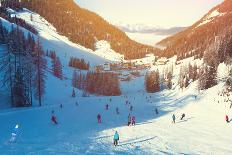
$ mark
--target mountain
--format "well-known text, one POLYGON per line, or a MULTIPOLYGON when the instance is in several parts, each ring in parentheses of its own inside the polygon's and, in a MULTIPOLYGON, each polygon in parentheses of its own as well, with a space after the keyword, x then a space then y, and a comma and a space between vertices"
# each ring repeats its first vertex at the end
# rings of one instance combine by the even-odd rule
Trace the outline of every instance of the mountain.
POLYGON ((71 41, 79 44, 87 48, 94 49, 94 44, 99 40, 105 40, 109 42, 113 50, 124 55, 126 59, 131 59, 144 57, 146 53, 151 53, 158 54, 159 50, 153 47, 141 44, 129 39, 126 34, 117 28, 115 26, 111 25, 102 18, 96 14, 80 7, 72 0, 35 0, 31 1, 25 0, 21 0, 21 3, 17 4, 18 0, 15 0, 15 4, 9 1, 4 1, 2 6, 8 6, 14 9, 19 6, 27 8, 39 14, 43 17, 55 27, 59 33, 67 37, 71 41))
POLYGON ((183 31, 173 36, 167 38, 158 43, 157 45, 166 46, 166 50, 164 51, 163 56, 171 57, 177 55, 178 59, 181 59, 192 56, 199 57, 203 57, 204 53, 210 46, 214 45, 219 44, 218 54, 220 57, 220 61, 225 60, 227 56, 232 56, 230 46, 232 42, 231 38, 232 32, 232 25, 231 27, 232 19, 232 0, 225 0, 225 1, 212 9, 202 18, 197 22, 190 27, 183 31))
POLYGON ((185 27, 176 27, 164 28, 157 26, 152 26, 141 24, 130 24, 118 23, 114 23, 116 24, 112 24, 114 25, 120 29, 121 30, 125 32, 136 33, 151 33, 155 35, 172 35, 182 31, 187 28, 185 27))

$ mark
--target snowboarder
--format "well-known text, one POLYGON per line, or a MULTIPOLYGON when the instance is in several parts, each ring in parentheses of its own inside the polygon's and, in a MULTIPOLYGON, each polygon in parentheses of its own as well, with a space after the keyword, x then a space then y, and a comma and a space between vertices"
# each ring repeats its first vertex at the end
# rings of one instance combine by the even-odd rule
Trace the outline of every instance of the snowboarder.
POLYGON ((54 114, 54 110, 52 114, 51 120, 54 124, 58 124, 57 120, 54 114))
POLYGON ((175 118, 176 120, 175 114, 173 114, 172 119, 173 121, 171 122, 175 124, 175 118))
POLYGON ((118 132, 116 131, 114 135, 114 146, 118 146, 119 136, 118 132))
POLYGON ((183 119, 185 116, 185 114, 183 113, 180 120, 184 120, 183 119))
POLYGON ((106 108, 107 111, 109 109, 109 105, 107 103, 105 108, 106 108))
POLYGON ((101 115, 99 114, 98 113, 97 118, 99 124, 103 121, 101 119, 101 115))
POLYGON ((117 106, 116 110, 116 114, 119 114, 119 108, 117 106))
POLYGON ((133 111, 133 106, 130 106, 130 111, 133 111))
POLYGON ((128 126, 130 126, 131 122, 131 115, 129 113, 128 118, 128 126))
POLYGON ((136 126, 135 125, 135 116, 133 116, 132 119, 132 125, 136 126))
POLYGON ((11 134, 11 137, 9 141, 11 142, 15 142, 16 139, 19 131, 19 126, 17 123, 13 130, 11 134))
POLYGON ((229 119, 229 118, 227 114, 225 119, 228 124, 230 122, 229 119))

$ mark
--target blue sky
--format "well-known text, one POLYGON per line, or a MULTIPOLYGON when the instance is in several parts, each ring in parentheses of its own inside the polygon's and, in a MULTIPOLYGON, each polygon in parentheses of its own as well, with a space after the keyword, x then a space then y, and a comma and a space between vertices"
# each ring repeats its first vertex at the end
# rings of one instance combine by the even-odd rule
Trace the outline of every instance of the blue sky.
POLYGON ((198 20, 205 14, 213 7, 222 2, 224 0, 75 0, 79 6, 95 12, 110 22, 121 22, 131 24, 141 24, 159 26, 165 27, 180 26, 187 26, 191 25, 198 20))

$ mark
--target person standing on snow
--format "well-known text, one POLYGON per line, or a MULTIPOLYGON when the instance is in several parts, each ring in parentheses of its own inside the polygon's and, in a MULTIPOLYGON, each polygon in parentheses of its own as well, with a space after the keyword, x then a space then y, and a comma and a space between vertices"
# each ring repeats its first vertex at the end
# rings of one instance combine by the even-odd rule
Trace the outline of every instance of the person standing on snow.
POLYGON ((106 108, 107 111, 109 109, 109 105, 107 103, 105 108, 106 108))
POLYGON ((131 122, 131 115, 129 113, 128 118, 128 126, 130 126, 131 122))
POLYGON ((51 121, 56 125, 58 124, 57 120, 54 114, 54 110, 52 113, 51 121))
POLYGON ((133 111, 133 106, 131 104, 130 108, 130 111, 133 111))
POLYGON ((230 122, 229 119, 229 118, 227 114, 225 119, 228 124, 230 122))
POLYGON ((116 110, 116 114, 119 114, 119 108, 117 106, 116 110))
POLYGON ((101 115, 99 114, 98 113, 97 118, 99 124, 103 121, 101 119, 101 115))
POLYGON ((157 116, 159 113, 157 108, 155 108, 155 112, 157 116))
POLYGON ((10 142, 14 142, 16 140, 19 130, 19 126, 17 123, 13 130, 11 134, 10 142))
POLYGON ((133 116, 132 119, 132 125, 135 126, 135 116, 133 116))
POLYGON ((176 120, 175 114, 173 114, 172 119, 173 121, 171 122, 175 124, 175 118, 176 120))
POLYGON ((118 146, 119 136, 118 132, 116 131, 114 135, 114 146, 118 146))

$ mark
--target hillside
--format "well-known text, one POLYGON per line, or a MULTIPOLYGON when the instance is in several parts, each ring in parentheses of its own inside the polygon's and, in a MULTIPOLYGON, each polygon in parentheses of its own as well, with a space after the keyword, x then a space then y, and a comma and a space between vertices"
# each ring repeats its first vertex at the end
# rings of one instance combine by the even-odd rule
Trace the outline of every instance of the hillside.
POLYGON ((87 48, 94 50, 94 45, 97 40, 104 40, 108 41, 111 45, 112 49, 119 53, 124 54, 126 59, 131 59, 144 57, 147 52, 157 54, 159 50, 153 47, 140 44, 128 38, 125 33, 120 30, 107 22, 102 18, 96 14, 85 9, 81 8, 72 0, 59 0, 55 1, 51 0, 35 0, 31 1, 23 0, 21 3, 17 4, 17 0, 13 3, 7 1, 2 4, 5 6, 9 6, 12 8, 22 7, 22 6, 27 8, 39 14, 43 17, 55 27, 59 33, 67 37, 71 41, 79 44, 87 48))
MULTIPOLYGON (((228 45, 231 40, 232 29, 231 25, 232 21, 232 0, 226 0, 222 3, 211 10, 201 19, 190 27, 183 31, 173 36, 167 38, 158 43, 157 45, 166 46, 166 50, 164 52, 164 56, 170 57, 174 55, 178 55, 178 59, 182 59, 184 58, 193 56, 198 57, 203 57, 204 53, 210 46, 216 42, 220 44, 224 48, 228 45), (222 43, 226 43, 223 46, 222 43)), ((225 49, 218 52, 221 57, 219 61, 223 61, 229 55, 231 58, 231 54, 230 50, 225 49)))

